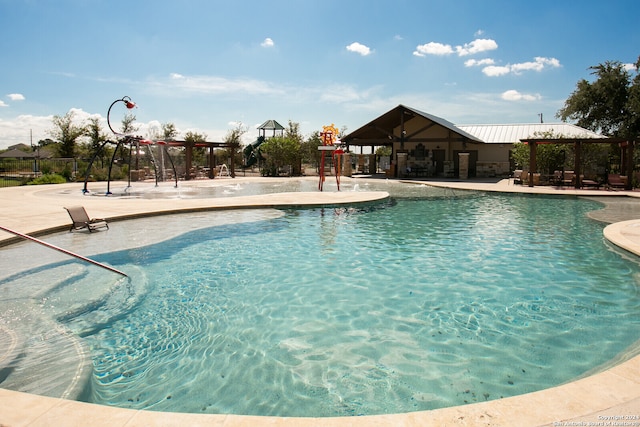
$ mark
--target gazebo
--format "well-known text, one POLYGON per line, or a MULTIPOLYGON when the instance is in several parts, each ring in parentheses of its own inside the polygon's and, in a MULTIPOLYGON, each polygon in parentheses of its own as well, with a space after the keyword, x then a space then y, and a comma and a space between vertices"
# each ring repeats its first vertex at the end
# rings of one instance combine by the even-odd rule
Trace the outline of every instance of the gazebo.
MULTIPOLYGON (((474 156, 478 154, 468 150, 468 145, 480 146, 485 144, 482 140, 461 129, 445 119, 403 105, 399 105, 356 130, 342 137, 341 141, 348 147, 355 146, 365 147, 389 146, 393 149, 392 160, 397 167, 391 172, 395 176, 403 176, 405 170, 409 165, 409 158, 414 159, 416 163, 424 162, 428 159, 435 164, 435 173, 444 173, 446 165, 451 173, 458 168, 459 155, 468 153, 474 156)), ((470 164, 475 164, 474 158, 470 164)))
MULTIPOLYGON (((534 186, 533 174, 537 172, 536 157, 537 145, 542 144, 573 144, 575 155, 574 171, 576 176, 574 184, 576 188, 582 188, 582 158, 582 148, 584 144, 619 144, 622 151, 621 160, 621 171, 625 174, 631 175, 633 171, 633 154, 635 142, 620 138, 611 138, 603 137, 601 138, 529 138, 521 139, 521 141, 529 146, 529 177, 528 182, 530 187, 534 186)), ((628 179, 625 185, 625 190, 632 190, 632 179, 628 179)))

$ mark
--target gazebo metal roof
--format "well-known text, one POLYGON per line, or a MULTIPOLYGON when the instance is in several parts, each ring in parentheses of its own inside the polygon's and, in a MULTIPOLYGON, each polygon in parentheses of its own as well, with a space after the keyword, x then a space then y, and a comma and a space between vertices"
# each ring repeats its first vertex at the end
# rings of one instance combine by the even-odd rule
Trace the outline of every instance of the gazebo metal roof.
POLYGON ((275 120, 271 119, 264 122, 262 125, 258 126, 258 129, 271 130, 284 130, 285 128, 275 120))

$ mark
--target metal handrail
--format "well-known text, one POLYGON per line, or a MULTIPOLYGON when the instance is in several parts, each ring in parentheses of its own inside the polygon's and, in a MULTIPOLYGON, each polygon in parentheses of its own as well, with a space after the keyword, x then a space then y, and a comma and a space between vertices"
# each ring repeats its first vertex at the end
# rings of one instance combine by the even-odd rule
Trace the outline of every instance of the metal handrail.
POLYGON ((86 262, 90 263, 121 275, 128 278, 128 275, 121 271, 109 266, 67 250, 46 242, 25 234, 0 226, 0 230, 2 230, 20 237, 35 242, 44 246, 74 257, 86 262))

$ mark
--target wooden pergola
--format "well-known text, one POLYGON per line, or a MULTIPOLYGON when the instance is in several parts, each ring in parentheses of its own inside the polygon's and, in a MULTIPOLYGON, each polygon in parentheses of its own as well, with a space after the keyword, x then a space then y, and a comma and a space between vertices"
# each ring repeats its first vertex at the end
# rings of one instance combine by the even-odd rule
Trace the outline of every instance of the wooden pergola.
POLYGON ((533 188, 533 174, 537 172, 536 157, 537 145, 542 144, 574 144, 575 159, 574 170, 576 176, 575 183, 575 188, 579 189, 583 186, 581 182, 582 162, 581 158, 583 144, 619 144, 622 151, 621 160, 621 171, 629 176, 625 185, 625 190, 631 190, 633 185, 631 177, 633 170, 633 154, 635 142, 620 138, 528 138, 519 140, 523 143, 529 145, 529 174, 528 185, 533 188))
MULTIPOLYGON (((193 148, 207 148, 210 168, 209 167, 208 177, 212 179, 214 178, 215 155, 213 150, 216 148, 230 148, 234 151, 234 144, 222 142, 204 142, 190 143, 186 141, 156 141, 141 139, 138 142, 143 145, 163 145, 169 147, 185 147, 185 180, 190 180, 190 171, 192 167, 193 157, 193 148)), ((231 176, 235 178, 234 154, 232 151, 231 162, 229 168, 231 176)))

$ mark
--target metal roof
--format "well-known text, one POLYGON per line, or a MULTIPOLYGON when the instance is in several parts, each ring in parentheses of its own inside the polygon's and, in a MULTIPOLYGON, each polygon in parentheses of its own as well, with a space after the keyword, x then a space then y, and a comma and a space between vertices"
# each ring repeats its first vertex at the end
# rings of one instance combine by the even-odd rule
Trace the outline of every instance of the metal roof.
MULTIPOLYGON (((387 112, 356 130, 341 138, 342 141, 352 145, 377 145, 400 139, 400 135, 394 133, 402 124, 416 119, 420 123, 433 123, 448 130, 457 135, 460 139, 476 143, 482 143, 482 140, 458 127, 446 120, 441 118, 400 104, 387 112)), ((408 135, 407 140, 417 140, 408 135)))
POLYGON ((262 125, 258 126, 258 129, 273 130, 284 130, 285 128, 275 120, 266 120, 262 125))
POLYGON ((605 138, 604 136, 572 124, 566 123, 533 123, 529 124, 495 124, 473 125, 457 125, 457 127, 487 143, 515 143, 527 138, 541 138, 545 137, 554 138, 583 138, 587 139, 596 138, 605 138))

